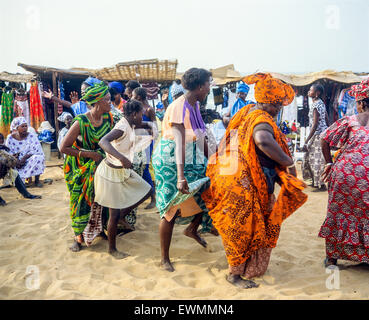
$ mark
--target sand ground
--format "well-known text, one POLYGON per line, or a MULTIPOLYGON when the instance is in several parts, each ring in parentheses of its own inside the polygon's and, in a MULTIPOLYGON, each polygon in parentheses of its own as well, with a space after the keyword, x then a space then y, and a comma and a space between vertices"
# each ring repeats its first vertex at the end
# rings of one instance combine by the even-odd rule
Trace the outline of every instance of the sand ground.
POLYGON ((140 207, 137 220, 136 231, 117 238, 117 248, 130 254, 125 260, 116 260, 107 254, 108 243, 101 239, 96 239, 92 247, 83 249, 80 253, 74 253, 69 250, 73 238, 68 209, 69 197, 60 166, 48 167, 41 179, 54 178, 53 183, 42 188, 30 188, 31 193, 43 195, 41 200, 27 200, 17 193, 16 188, 0 190, 1 195, 9 205, 0 208, 0 299, 203 299, 367 299, 369 295, 368 277, 369 267, 343 262, 343 269, 338 272, 339 280, 339 288, 332 288, 333 283, 328 278, 334 274, 327 273, 323 265, 325 254, 324 240, 317 236, 325 215, 327 200, 327 193, 313 193, 311 188, 305 189, 309 196, 308 202, 284 222, 277 247, 273 250, 267 274, 254 280, 260 284, 259 288, 246 290, 235 288, 226 281, 227 265, 221 238, 209 234, 204 235, 210 246, 206 250, 189 238, 182 235, 185 226, 175 226, 171 248, 171 256, 176 272, 169 273, 159 269, 160 253, 158 230, 159 216, 155 211, 144 210, 145 203, 140 207), (39 289, 34 289, 38 284, 31 279, 38 273, 29 274, 30 269, 39 270, 39 289))

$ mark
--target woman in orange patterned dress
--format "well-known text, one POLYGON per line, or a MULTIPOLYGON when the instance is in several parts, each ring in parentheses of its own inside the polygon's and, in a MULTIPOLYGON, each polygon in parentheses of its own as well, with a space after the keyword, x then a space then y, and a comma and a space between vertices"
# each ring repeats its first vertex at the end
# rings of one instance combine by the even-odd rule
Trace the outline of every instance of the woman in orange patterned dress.
POLYGON ((289 151, 285 137, 276 124, 274 120, 282 106, 290 104, 295 96, 292 88, 281 81, 273 78, 268 74, 259 74, 244 77, 243 81, 248 84, 255 84, 255 97, 257 104, 249 105, 240 110, 232 119, 219 146, 218 152, 210 157, 206 175, 211 179, 210 188, 205 191, 202 196, 215 226, 222 238, 229 266, 230 273, 226 279, 231 283, 242 288, 250 288, 259 286, 253 281, 247 280, 265 273, 269 262, 272 248, 276 246, 282 222, 307 200, 307 196, 301 191, 305 188, 304 183, 297 179, 293 160, 289 151), (277 201, 274 195, 274 185, 276 181, 282 186, 277 201))

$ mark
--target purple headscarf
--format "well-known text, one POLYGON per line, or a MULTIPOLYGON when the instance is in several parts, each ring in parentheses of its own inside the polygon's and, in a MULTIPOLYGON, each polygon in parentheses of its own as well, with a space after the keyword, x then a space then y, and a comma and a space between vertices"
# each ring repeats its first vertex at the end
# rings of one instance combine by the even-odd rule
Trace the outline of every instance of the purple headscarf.
POLYGON ((12 131, 16 130, 19 126, 23 124, 27 124, 27 119, 26 121, 25 117, 17 117, 13 119, 10 126, 10 130, 12 131))

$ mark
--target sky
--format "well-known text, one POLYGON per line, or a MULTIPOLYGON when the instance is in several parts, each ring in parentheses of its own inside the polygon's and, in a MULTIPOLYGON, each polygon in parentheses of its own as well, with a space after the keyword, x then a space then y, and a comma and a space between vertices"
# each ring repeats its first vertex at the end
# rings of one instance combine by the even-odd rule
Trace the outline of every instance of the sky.
POLYGON ((153 58, 178 60, 177 71, 183 72, 191 67, 214 68, 234 63, 236 70, 246 74, 258 71, 268 71, 286 73, 303 73, 331 69, 339 71, 369 72, 369 0, 200 0, 59 0, 0 0, 0 71, 25 72, 17 63, 40 65, 62 68, 78 67, 93 68, 108 67, 120 62, 153 58))

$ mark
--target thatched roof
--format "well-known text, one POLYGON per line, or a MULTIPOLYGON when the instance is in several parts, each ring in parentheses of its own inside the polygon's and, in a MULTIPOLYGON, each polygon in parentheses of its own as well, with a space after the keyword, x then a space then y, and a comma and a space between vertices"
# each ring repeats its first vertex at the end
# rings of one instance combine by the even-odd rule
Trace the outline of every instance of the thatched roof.
POLYGON ((240 72, 236 71, 233 64, 232 64, 209 70, 212 72, 213 79, 216 85, 223 85, 232 82, 236 82, 241 80, 242 78, 240 72))
POLYGON ((27 83, 31 81, 35 76, 34 74, 22 74, 18 73, 14 74, 10 73, 3 71, 5 72, 0 72, 0 80, 3 81, 19 83, 27 83))
POLYGON ((108 68, 104 68, 93 70, 88 70, 92 73, 98 78, 110 81, 117 81, 138 80, 142 82, 154 81, 159 82, 173 81, 176 77, 177 60, 172 61, 166 60, 151 59, 149 60, 142 60, 120 63, 108 68))
MULTIPOLYGON (((350 71, 344 71, 338 72, 331 70, 324 70, 324 71, 301 74, 286 74, 271 72, 269 72, 272 76, 281 80, 296 87, 309 85, 318 80, 323 79, 329 79, 335 81, 335 82, 351 84, 352 83, 357 83, 362 81, 362 75, 366 74, 361 72, 360 76, 350 71)), ((214 69, 210 69, 213 75, 213 79, 217 85, 223 85, 232 82, 236 82, 242 80, 243 76, 239 72, 235 70, 233 65, 229 65, 214 69)))
POLYGON ((88 71, 75 68, 69 69, 62 69, 51 67, 44 66, 30 65, 25 64, 21 63, 18 63, 18 65, 26 70, 39 75, 44 76, 51 77, 53 72, 56 72, 61 75, 66 75, 70 77, 87 78, 90 74, 88 71))
POLYGON ((327 79, 332 80, 336 82, 343 83, 348 83, 346 84, 361 82, 362 78, 350 71, 344 71, 338 72, 331 70, 324 70, 324 71, 308 73, 299 75, 287 74, 275 73, 271 72, 272 76, 292 85, 297 86, 304 86, 309 85, 318 80, 323 79, 327 79))
POLYGON ((174 80, 176 76, 177 60, 172 61, 166 60, 151 59, 149 60, 142 60, 119 63, 114 66, 97 69, 80 68, 62 69, 52 67, 29 65, 18 63, 18 65, 28 71, 38 74, 51 77, 52 73, 56 72, 62 76, 77 77, 81 78, 91 76, 97 77, 102 80, 111 81, 119 81, 138 80, 142 82, 147 82, 151 81, 162 82, 174 80))
MULTIPOLYGON (((233 64, 231 64, 225 66, 209 70, 212 74, 212 76, 213 80, 216 85, 224 85, 228 83, 235 82, 242 80, 243 77, 241 76, 240 72, 236 71, 233 64)), ((184 73, 185 72, 178 72, 176 75, 176 79, 181 79, 184 73)))

